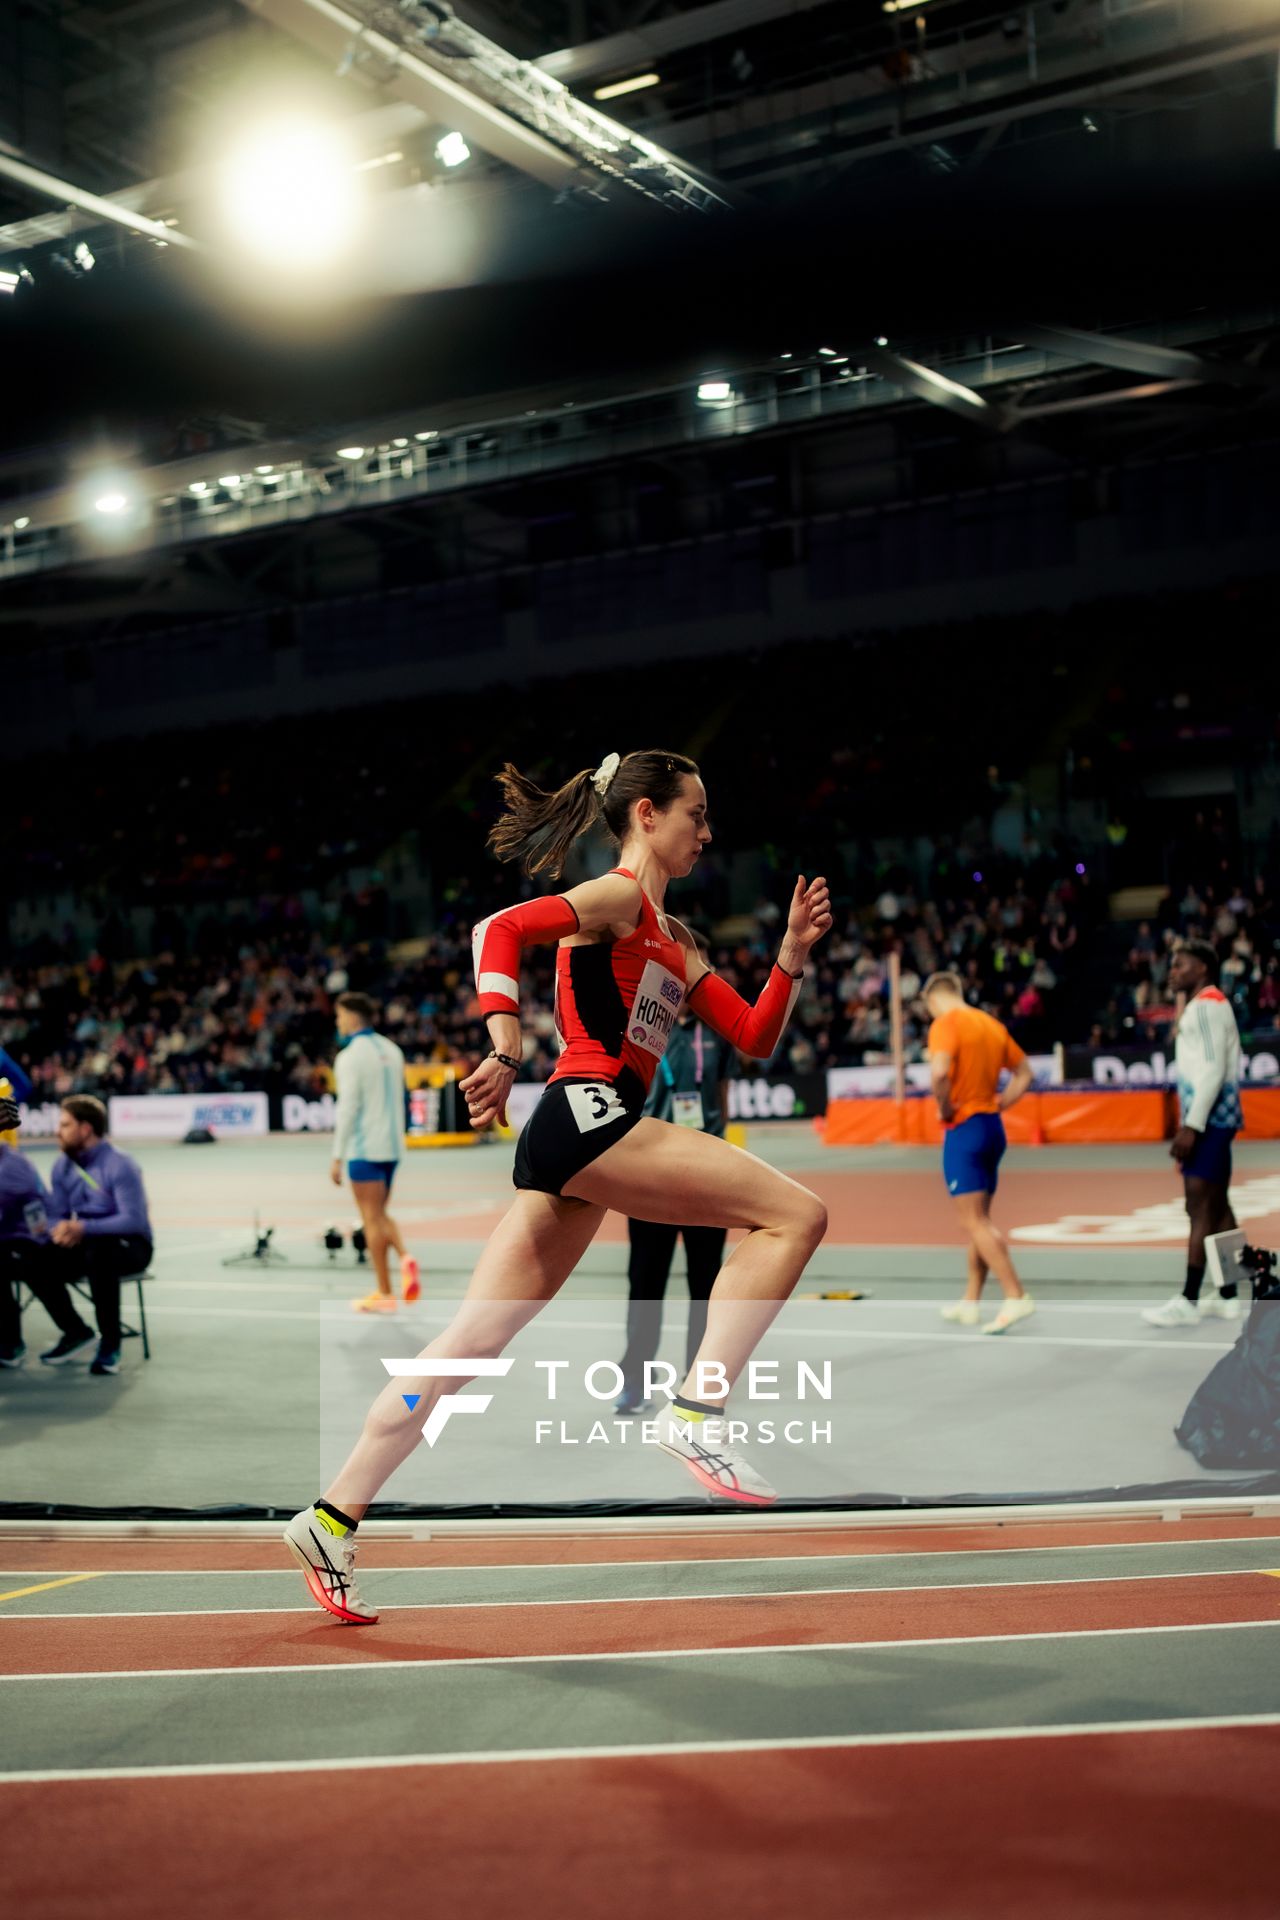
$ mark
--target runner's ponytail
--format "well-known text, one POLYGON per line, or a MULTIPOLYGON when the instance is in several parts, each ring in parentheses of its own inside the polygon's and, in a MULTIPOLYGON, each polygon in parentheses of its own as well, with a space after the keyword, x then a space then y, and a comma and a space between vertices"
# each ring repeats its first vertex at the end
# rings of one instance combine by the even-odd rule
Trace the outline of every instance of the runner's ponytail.
POLYGON ((660 810, 666 810, 678 797, 684 777, 699 775, 697 763, 683 755, 657 750, 630 753, 618 760, 610 755, 598 770, 584 769, 555 791, 545 791, 508 761, 496 777, 505 801, 504 811, 489 833, 488 844, 502 862, 518 861, 527 875, 545 874, 551 879, 558 879, 573 843, 600 822, 619 845, 626 838, 632 805, 646 797, 660 810))

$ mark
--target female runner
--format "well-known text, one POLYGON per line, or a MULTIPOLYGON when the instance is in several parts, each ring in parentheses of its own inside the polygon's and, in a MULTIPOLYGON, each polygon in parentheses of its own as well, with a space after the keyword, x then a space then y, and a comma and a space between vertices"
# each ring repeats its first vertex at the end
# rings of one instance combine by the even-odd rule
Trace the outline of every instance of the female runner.
MULTIPOLYGON (((682 1391, 658 1417, 658 1442, 711 1491, 748 1504, 770 1504, 775 1492, 740 1453, 722 1443, 720 1418, 729 1391, 825 1234, 826 1210, 812 1193, 758 1159, 700 1131, 641 1116, 645 1096, 682 1002, 740 1051, 765 1059, 774 1052, 798 994, 807 955, 832 924, 826 881, 798 879, 777 961, 754 1007, 710 971, 687 930, 663 911, 667 884, 690 873, 710 839, 705 791, 695 762, 674 753, 610 754, 596 772, 582 771, 554 793, 545 793, 509 764, 499 777, 507 807, 489 838, 498 857, 557 878, 572 844, 602 819, 621 848, 620 865, 600 879, 499 912, 473 930, 477 990, 494 1049, 462 1085, 474 1129, 502 1120, 522 1055, 517 976, 523 947, 558 940, 556 1018, 565 1049, 518 1143, 514 1171, 517 1197, 487 1244, 454 1320, 419 1356, 440 1359, 495 1357, 563 1286, 609 1210, 650 1221, 748 1229, 717 1277, 709 1301, 705 1338, 682 1391)), ((357 1591, 354 1576, 355 1528, 383 1484, 419 1442, 423 1419, 441 1394, 461 1383, 452 1379, 393 1380, 374 1403, 350 1458, 321 1499, 290 1521, 284 1536, 316 1601, 343 1621, 363 1625, 379 1617, 357 1591), (403 1392, 418 1390, 415 1419, 406 1421, 403 1392)))

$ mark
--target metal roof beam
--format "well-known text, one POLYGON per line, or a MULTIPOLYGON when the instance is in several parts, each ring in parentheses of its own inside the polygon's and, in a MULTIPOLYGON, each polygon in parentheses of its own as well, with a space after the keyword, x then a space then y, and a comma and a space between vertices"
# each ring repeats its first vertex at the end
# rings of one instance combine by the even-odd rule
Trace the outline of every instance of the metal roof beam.
POLYGON ((179 229, 166 226, 137 213, 120 201, 102 198, 62 179, 30 166, 6 148, 0 148, 0 176, 9 179, 40 197, 52 200, 64 207, 71 205, 105 222, 129 229, 157 242, 189 249, 198 249, 198 243, 179 229))
POLYGON ((1010 409, 990 402, 973 390, 930 368, 893 351, 878 347, 858 349, 857 356, 866 366, 913 396, 952 413, 991 432, 1002 433, 1013 423, 1010 409))
POLYGON ((1169 348, 1121 336, 1100 334, 1064 326, 1033 324, 1018 329, 1016 338, 1072 360, 1166 382, 1255 386, 1269 384, 1268 374, 1248 364, 1215 361, 1185 349, 1169 348))

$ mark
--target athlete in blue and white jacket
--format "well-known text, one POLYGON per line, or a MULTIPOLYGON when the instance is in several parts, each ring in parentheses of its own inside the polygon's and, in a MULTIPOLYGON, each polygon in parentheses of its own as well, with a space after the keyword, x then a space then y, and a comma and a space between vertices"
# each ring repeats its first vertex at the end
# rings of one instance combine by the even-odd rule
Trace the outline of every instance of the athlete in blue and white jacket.
POLYGON ((1210 942, 1190 939, 1177 947, 1170 963, 1169 984, 1174 993, 1187 995, 1176 1033, 1176 1071, 1181 1121, 1170 1150, 1183 1176, 1191 1228, 1184 1290, 1160 1307, 1146 1310, 1142 1317, 1151 1325, 1167 1327, 1197 1324, 1206 1314, 1236 1320, 1241 1310, 1234 1282, 1201 1298, 1207 1237, 1236 1227, 1228 1195, 1232 1170, 1232 1141, 1244 1122, 1240 1094, 1242 1052, 1232 1006, 1217 986, 1218 958, 1210 942))

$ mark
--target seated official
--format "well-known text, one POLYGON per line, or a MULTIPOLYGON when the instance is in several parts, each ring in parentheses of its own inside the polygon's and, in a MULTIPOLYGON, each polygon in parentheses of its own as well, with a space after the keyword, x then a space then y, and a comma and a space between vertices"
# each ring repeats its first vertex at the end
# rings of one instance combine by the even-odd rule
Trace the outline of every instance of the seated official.
POLYGON ((119 1372, 121 1339, 120 1284, 123 1277, 144 1271, 152 1257, 153 1241, 141 1171, 135 1159, 117 1150, 106 1138, 107 1114, 102 1102, 91 1096, 73 1095, 63 1101, 57 1135, 62 1151, 53 1168, 49 1211, 51 1224, 46 1262, 33 1280, 34 1289, 61 1332, 58 1342, 39 1356, 49 1366, 65 1365, 92 1344, 94 1337, 74 1305, 70 1282, 85 1279, 90 1285, 98 1327, 98 1349, 89 1371, 95 1375, 119 1372))
MULTIPOLYGON (((0 1138, 0 1368, 15 1369, 22 1365, 26 1355, 17 1290, 19 1283, 31 1285, 37 1268, 45 1261, 49 1232, 48 1195, 37 1171, 17 1149, 0 1138)), ((18 1110, 14 1102, 0 1098, 0 1137, 9 1133, 18 1126, 18 1110)))

